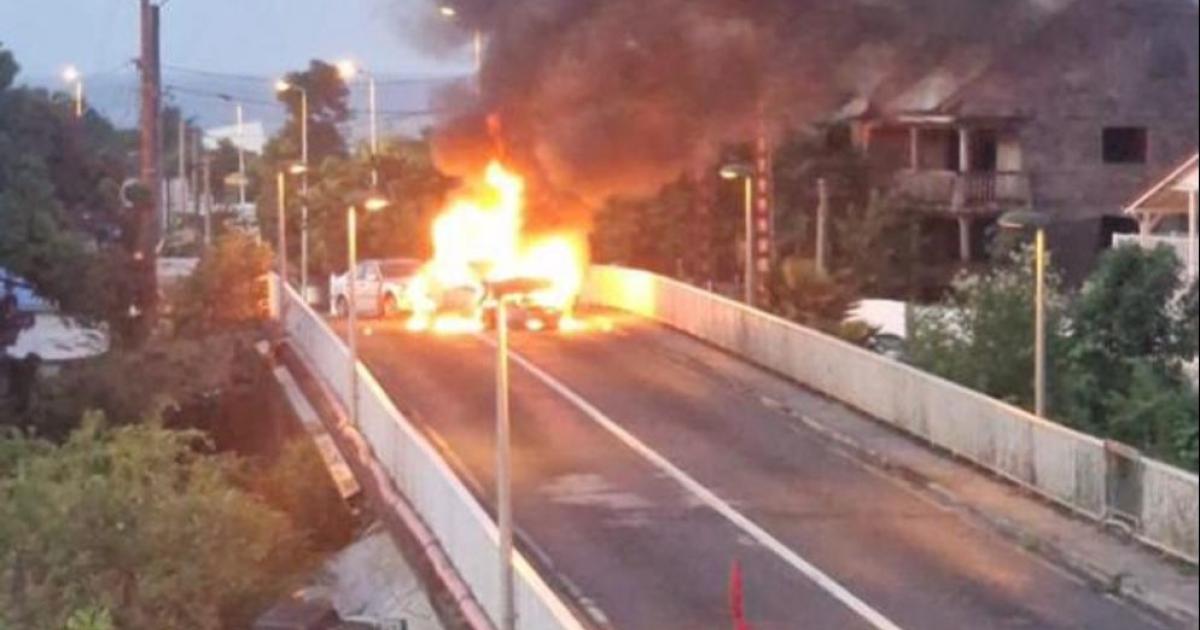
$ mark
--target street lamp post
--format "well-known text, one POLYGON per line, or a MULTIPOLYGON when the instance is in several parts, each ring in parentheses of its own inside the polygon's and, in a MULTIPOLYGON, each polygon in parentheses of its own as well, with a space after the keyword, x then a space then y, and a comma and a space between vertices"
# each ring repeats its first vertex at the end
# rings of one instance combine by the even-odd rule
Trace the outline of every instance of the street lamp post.
POLYGON ((346 60, 338 63, 337 67, 339 75, 344 81, 349 82, 359 75, 363 75, 367 82, 368 92, 369 124, 369 144, 372 161, 371 179, 373 187, 378 186, 378 172, 375 164, 375 160, 378 153, 378 123, 376 83, 374 75, 366 71, 351 61, 346 60))
POLYGON ((497 513, 500 590, 500 630, 514 630, 516 623, 512 566, 514 529, 512 503, 511 428, 509 401, 508 342, 507 301, 510 296, 533 293, 548 288, 551 284, 543 279, 517 278, 486 283, 487 288, 495 302, 497 311, 496 322, 497 348, 496 367, 497 513))
POLYGON ((719 173, 722 178, 728 180, 742 179, 744 188, 743 194, 744 198, 744 275, 743 282, 744 302, 749 306, 754 306, 754 285, 755 281, 753 235, 753 169, 747 164, 731 164, 721 168, 719 173))
POLYGON ((287 230, 286 213, 286 175, 304 175, 307 169, 303 163, 293 163, 279 170, 277 174, 277 200, 278 216, 277 253, 279 272, 282 284, 287 284, 288 280, 287 249, 287 241, 286 234, 287 230))
POLYGON ((356 299, 357 287, 357 211, 359 207, 368 212, 373 212, 381 210, 390 204, 387 200, 375 195, 368 195, 347 207, 347 243, 348 247, 347 296, 347 344, 349 355, 349 383, 348 402, 351 424, 358 427, 359 413, 357 331, 357 303, 356 299))
POLYGON ((294 90, 300 93, 300 118, 301 164, 303 168, 301 184, 301 257, 300 280, 302 301, 308 302, 308 247, 309 243, 308 198, 309 135, 308 126, 308 92, 306 88, 281 79, 276 84, 276 91, 281 92, 294 90))
MULTIPOLYGON (((474 68, 476 76, 477 87, 479 87, 481 80, 482 63, 483 53, 483 38, 481 29, 477 27, 473 29, 472 40, 474 59, 474 68)), ((450 19, 455 19, 458 15, 457 9, 451 5, 446 4, 439 7, 439 11, 443 17, 450 19)))
POLYGON ((1001 228, 1022 230, 1029 228, 1035 228, 1035 321, 1034 382, 1035 414, 1039 417, 1045 417, 1046 388, 1046 333, 1045 308, 1045 228, 1048 224, 1048 217, 1042 213, 1030 211, 1011 211, 1001 216, 997 222, 1001 228))
POLYGON ((84 110, 83 107, 83 99, 84 87, 82 75, 75 66, 71 65, 63 69, 62 77, 65 82, 72 87, 73 91, 74 114, 76 118, 82 118, 84 110))

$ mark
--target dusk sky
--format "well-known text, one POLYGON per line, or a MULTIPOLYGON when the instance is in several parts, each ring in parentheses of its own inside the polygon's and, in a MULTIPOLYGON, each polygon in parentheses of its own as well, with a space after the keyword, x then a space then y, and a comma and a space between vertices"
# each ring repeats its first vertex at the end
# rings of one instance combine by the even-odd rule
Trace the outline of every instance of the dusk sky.
MULTIPOLYGON (((167 0, 162 10, 162 61, 169 73, 170 66, 224 73, 270 76, 305 66, 310 58, 338 59, 348 57, 358 59, 377 74, 422 75, 460 72, 471 65, 467 53, 439 60, 421 53, 406 43, 399 27, 402 12, 424 11, 433 6, 422 0, 167 0)), ((0 43, 14 52, 22 67, 24 81, 38 81, 56 77, 67 64, 76 64, 85 76, 98 77, 131 69, 130 62, 137 54, 138 2, 134 0, 0 0, 0 43)))

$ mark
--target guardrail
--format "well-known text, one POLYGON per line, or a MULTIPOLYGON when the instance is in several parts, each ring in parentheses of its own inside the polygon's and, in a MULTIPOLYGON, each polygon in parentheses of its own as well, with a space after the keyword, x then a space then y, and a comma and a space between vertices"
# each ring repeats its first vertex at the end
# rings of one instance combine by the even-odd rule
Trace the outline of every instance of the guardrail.
MULTIPOLYGON (((498 531, 494 522, 429 442, 397 408, 367 368, 358 363, 359 429, 370 445, 376 459, 387 472, 397 488, 425 521, 459 574, 497 628, 500 608, 498 531)), ((347 348, 321 317, 287 286, 282 292, 272 291, 283 327, 292 342, 343 405, 347 405, 350 385, 347 348)), ((583 626, 523 556, 518 551, 514 556, 514 578, 516 627, 523 630, 582 630, 583 626)))
POLYGON ((617 308, 660 321, 821 392, 988 469, 1095 521, 1123 515, 1141 540, 1193 563, 1197 561, 1197 476, 1140 456, 1135 452, 1039 418, 1023 410, 922 371, 737 302, 649 272, 606 266, 591 267, 581 298, 583 302, 617 308), (1118 470, 1121 459, 1133 464, 1118 470))

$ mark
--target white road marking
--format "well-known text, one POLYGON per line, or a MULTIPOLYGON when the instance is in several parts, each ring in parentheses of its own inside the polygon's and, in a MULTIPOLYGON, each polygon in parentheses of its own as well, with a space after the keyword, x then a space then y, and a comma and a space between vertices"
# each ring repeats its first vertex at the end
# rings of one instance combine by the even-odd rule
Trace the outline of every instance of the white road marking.
MULTIPOLYGON (((735 509, 702 484, 625 430, 572 390, 521 355, 511 350, 509 358, 581 410, 591 419, 687 489, 707 505, 782 559, 878 630, 902 630, 898 626, 859 598, 828 575, 789 548, 761 527, 735 509)), ((494 347, 494 341, 480 334, 481 339, 494 347)))

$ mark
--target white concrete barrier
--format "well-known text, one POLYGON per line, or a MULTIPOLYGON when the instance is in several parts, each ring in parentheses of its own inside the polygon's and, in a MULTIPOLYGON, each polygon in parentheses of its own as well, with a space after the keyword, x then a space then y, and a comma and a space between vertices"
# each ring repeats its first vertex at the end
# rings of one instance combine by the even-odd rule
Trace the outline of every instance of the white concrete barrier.
MULTIPOLYGON (((428 441, 397 408, 367 368, 358 363, 360 430, 370 445, 376 459, 387 471, 396 487, 431 529, 457 571, 486 611, 494 626, 499 627, 499 557, 497 528, 486 512, 428 441)), ((348 349, 321 317, 289 287, 280 293, 282 324, 294 345, 317 370, 317 374, 346 407, 349 390, 348 349)), ((514 580, 517 627, 522 630, 582 630, 583 626, 567 606, 550 588, 519 551, 514 558, 514 580)))
MULTIPOLYGON (((582 302, 616 308, 660 321, 832 397, 1003 476, 1081 514, 1097 520, 1109 517, 1109 472, 1104 441, 1039 418, 1023 410, 848 343, 700 289, 644 271, 607 266, 591 267, 581 298, 582 302)), ((1151 544, 1195 563, 1197 552, 1197 476, 1142 458, 1141 508, 1136 525, 1140 536, 1151 544)))

